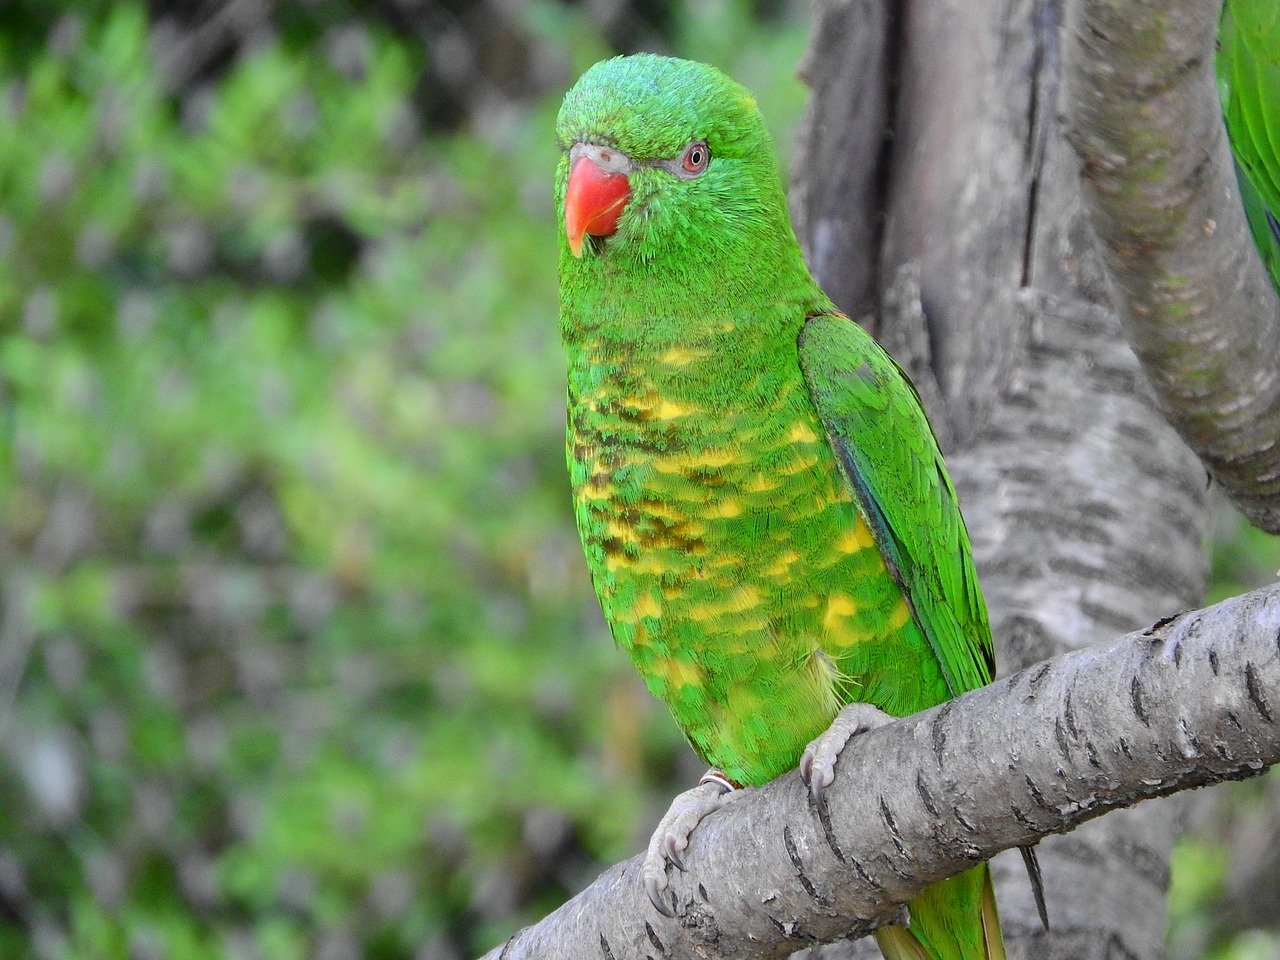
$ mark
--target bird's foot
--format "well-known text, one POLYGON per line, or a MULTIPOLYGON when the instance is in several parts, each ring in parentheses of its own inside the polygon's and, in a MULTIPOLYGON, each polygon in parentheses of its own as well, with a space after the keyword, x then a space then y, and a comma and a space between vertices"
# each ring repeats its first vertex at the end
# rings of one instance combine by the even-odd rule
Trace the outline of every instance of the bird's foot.
POLYGON ((897 719, 869 703, 855 702, 844 707, 833 721, 829 728, 806 747, 799 764, 800 773, 804 782, 808 785, 813 802, 820 807, 824 804, 824 792, 833 782, 836 761, 850 739, 855 736, 885 725, 897 719))
POLYGON ((683 855, 693 831, 702 820, 720 807, 735 794, 736 786, 720 771, 713 769, 707 772, 696 787, 678 795, 660 822, 649 843, 641 870, 646 893, 656 909, 666 917, 675 917, 674 909, 663 896, 668 885, 667 872, 668 862, 683 872, 685 868, 683 855))

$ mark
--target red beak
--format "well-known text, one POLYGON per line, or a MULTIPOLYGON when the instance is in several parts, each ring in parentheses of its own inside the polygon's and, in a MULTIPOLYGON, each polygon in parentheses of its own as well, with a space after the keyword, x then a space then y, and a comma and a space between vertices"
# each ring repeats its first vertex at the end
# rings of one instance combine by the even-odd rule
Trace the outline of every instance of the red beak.
POLYGON ((571 251, 575 257, 581 257, 585 233, 600 237, 612 235, 629 198, 630 188, 628 177, 623 173, 612 173, 604 170, 588 156, 580 156, 573 165, 567 187, 565 201, 565 231, 571 251))

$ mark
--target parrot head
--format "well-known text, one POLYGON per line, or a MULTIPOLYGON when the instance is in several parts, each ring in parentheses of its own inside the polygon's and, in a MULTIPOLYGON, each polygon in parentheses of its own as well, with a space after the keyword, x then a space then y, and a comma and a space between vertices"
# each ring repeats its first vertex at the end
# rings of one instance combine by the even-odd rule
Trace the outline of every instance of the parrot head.
POLYGON ((649 54, 603 60, 589 69, 565 97, 556 124, 557 140, 563 152, 557 176, 558 211, 564 227, 565 249, 573 258, 606 257, 649 263, 661 259, 694 263, 732 254, 725 246, 779 231, 791 232, 769 136, 756 102, 749 92, 717 69, 704 64, 649 54))

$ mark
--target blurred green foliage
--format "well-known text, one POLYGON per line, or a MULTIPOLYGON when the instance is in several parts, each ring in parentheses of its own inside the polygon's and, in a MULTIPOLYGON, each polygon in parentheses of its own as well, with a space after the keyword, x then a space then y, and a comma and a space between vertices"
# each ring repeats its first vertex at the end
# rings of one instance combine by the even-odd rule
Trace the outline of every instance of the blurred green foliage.
MULTIPOLYGON (((559 95, 485 101, 458 131, 434 129, 419 108, 424 46, 373 18, 276 33, 174 90, 150 11, 136 3, 88 3, 49 23, 35 4, 18 4, 0 36, 0 403, 3 605, 0 644, 0 956, 79 958, 452 958, 477 953, 554 906, 609 862, 631 853, 673 789, 685 750, 608 639, 580 559, 563 466, 563 369, 556 325, 552 123, 559 95)), ((803 21, 730 3, 668 13, 672 49, 721 62, 758 88, 785 144, 804 95, 791 72, 804 44, 803 21)), ((576 9, 548 0, 523 7, 520 30, 561 68, 557 89, 610 50, 600 27, 576 9)))

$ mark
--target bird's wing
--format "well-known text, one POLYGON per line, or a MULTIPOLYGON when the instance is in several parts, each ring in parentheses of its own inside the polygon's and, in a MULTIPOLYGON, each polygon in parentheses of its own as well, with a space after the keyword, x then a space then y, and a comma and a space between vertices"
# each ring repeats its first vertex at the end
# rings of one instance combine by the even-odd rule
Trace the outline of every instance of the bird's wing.
POLYGON ((1277 286, 1280 287, 1280 167, 1280 5, 1273 0, 1228 0, 1224 7, 1220 27, 1216 66, 1228 137, 1236 160, 1242 198, 1254 240, 1277 286))
POLYGON ((799 360, 811 398, 863 514, 887 564, 911 606, 913 615, 936 655, 953 696, 989 683, 994 674, 994 657, 986 610, 975 572, 968 535, 934 434, 910 379, 863 329, 842 315, 821 315, 808 319, 799 336, 799 360))

